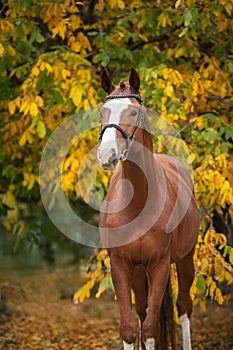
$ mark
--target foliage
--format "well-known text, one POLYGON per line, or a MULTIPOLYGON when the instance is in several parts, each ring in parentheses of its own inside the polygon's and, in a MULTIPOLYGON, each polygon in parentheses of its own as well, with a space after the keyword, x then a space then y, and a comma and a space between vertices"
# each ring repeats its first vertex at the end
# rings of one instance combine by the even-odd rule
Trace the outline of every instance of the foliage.
MULTIPOLYGON (((177 136, 181 136, 188 146, 193 169, 194 188, 202 219, 199 241, 196 248, 195 262, 197 271, 194 292, 200 302, 203 295, 208 295, 221 303, 224 298, 218 284, 226 281, 229 286, 232 282, 232 238, 214 230, 214 211, 221 213, 228 222, 233 215, 232 170, 233 166, 232 151, 233 132, 232 115, 233 106, 232 89, 232 14, 233 2, 228 0, 178 0, 174 2, 165 0, 150 1, 98 0, 76 2, 72 0, 46 1, 6 0, 0 10, 0 61, 1 117, 0 126, 1 150, 0 154, 1 172, 0 188, 1 192, 1 214, 9 213, 5 225, 11 230, 16 221, 9 217, 11 208, 17 208, 19 201, 39 202, 38 167, 44 146, 50 135, 61 122, 76 112, 92 107, 101 101, 104 95, 99 86, 99 75, 102 67, 107 67, 114 81, 128 77, 129 68, 133 65, 138 69, 142 82, 141 92, 146 106, 160 112, 177 130, 177 136)), ((82 160, 89 149, 96 145, 96 130, 90 130, 84 139, 78 140, 71 149, 64 164, 63 185, 66 194, 75 202, 80 196, 78 174, 82 160)), ((80 300, 89 297, 91 288, 99 282, 98 297, 109 282, 105 269, 109 264, 101 251, 91 262, 98 261, 96 268, 90 270, 90 281, 87 289, 79 294, 80 300)), ((95 185, 102 197, 107 189, 110 175, 99 171, 95 185)), ((168 152, 159 140, 154 143, 157 152, 168 152)), ((18 236, 23 230, 23 226, 18 226, 18 236)))

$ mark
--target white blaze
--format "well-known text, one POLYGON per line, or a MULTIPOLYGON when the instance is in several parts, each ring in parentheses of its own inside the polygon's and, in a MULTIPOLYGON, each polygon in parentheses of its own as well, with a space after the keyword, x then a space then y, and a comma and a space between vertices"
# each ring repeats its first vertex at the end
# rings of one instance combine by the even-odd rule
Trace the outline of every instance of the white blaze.
MULTIPOLYGON (((125 110, 127 109, 128 105, 132 105, 132 103, 129 98, 118 98, 116 99, 110 100, 105 103, 104 108, 108 108, 110 111, 110 116, 108 122, 108 124, 112 124, 119 125, 120 123, 121 113, 125 110)), ((113 127, 111 128, 107 128, 104 133, 102 139, 99 149, 99 153, 100 159, 105 157, 104 155, 108 153, 110 149, 114 149, 116 154, 119 156, 119 152, 116 134, 117 129, 113 127)))

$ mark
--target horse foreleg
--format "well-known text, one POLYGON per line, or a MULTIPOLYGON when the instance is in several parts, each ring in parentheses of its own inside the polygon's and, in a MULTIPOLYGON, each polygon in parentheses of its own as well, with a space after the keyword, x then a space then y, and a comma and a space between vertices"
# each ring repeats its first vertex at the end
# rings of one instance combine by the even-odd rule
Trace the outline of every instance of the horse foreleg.
POLYGON ((111 273, 120 312, 120 334, 123 341, 124 350, 134 350, 134 346, 136 342, 137 334, 137 323, 133 316, 132 311, 131 291, 132 283, 132 272, 130 268, 123 262, 122 258, 114 254, 110 254, 111 268, 111 273))
POLYGON ((160 311, 163 298, 164 294, 167 284, 169 276, 170 266, 170 256, 168 255, 160 259, 160 261, 156 265, 152 267, 148 267, 149 288, 148 303, 148 310, 146 318, 142 326, 142 336, 145 346, 146 350, 154 350, 157 343, 158 343, 160 334, 160 311))
POLYGON ((176 263, 178 277, 179 289, 178 302, 177 300, 178 315, 180 319, 181 323, 182 331, 183 346, 183 350, 192 350, 191 344, 190 325, 190 318, 192 311, 192 301, 190 295, 190 289, 192 285, 194 277, 194 271, 193 256, 194 250, 192 250, 186 257, 176 263))
POLYGON ((146 350, 145 346, 142 340, 141 333, 141 327, 145 319, 147 314, 146 311, 147 307, 148 287, 146 272, 144 267, 135 267, 133 273, 133 279, 132 288, 134 292, 135 296, 135 306, 137 314, 139 318, 139 350, 146 350))

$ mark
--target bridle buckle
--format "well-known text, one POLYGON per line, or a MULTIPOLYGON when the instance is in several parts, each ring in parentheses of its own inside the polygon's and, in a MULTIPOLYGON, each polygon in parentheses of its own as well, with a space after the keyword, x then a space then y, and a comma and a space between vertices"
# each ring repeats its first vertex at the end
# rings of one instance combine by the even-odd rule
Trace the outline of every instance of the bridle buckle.
POLYGON ((124 149, 122 152, 120 159, 123 161, 125 161, 127 159, 129 151, 128 149, 124 149))

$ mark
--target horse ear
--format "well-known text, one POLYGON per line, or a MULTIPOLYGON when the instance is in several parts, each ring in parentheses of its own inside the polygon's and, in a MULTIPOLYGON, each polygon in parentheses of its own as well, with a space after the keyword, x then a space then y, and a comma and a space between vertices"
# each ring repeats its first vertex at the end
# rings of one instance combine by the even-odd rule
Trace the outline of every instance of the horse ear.
POLYGON ((109 94, 113 91, 115 87, 110 78, 105 69, 104 69, 101 74, 101 85, 104 91, 108 94, 109 94))
POLYGON ((129 79, 130 86, 137 92, 139 92, 140 84, 140 79, 138 74, 134 68, 131 68, 131 73, 129 79))

